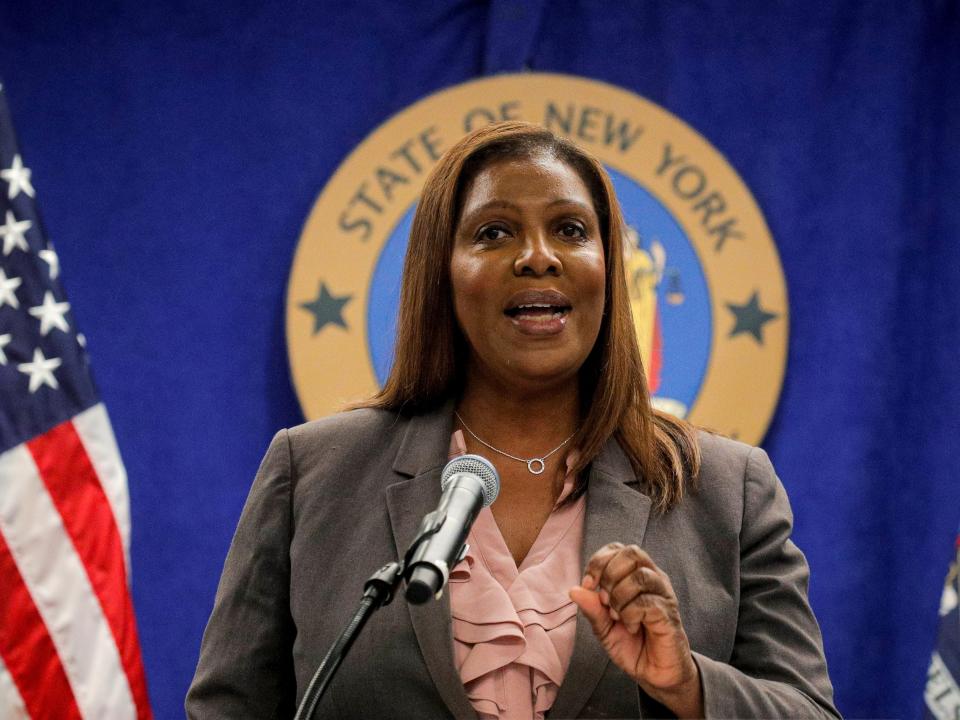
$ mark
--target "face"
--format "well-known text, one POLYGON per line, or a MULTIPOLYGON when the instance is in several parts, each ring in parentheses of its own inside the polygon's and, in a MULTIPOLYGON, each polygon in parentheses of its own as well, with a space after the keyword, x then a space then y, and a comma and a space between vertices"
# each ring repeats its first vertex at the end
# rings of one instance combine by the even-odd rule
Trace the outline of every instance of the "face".
POLYGON ((451 267, 454 306, 458 322, 470 346, 468 381, 479 373, 505 388, 546 388, 574 380, 597 339, 604 307, 605 265, 599 222, 588 188, 577 172, 562 161, 546 155, 531 159, 501 160, 484 167, 467 187, 455 235, 451 267))

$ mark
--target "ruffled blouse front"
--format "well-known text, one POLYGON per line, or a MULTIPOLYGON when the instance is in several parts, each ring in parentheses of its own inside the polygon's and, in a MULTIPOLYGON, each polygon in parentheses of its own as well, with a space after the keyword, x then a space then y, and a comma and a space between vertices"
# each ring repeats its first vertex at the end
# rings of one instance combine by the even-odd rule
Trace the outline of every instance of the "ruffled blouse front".
MULTIPOLYGON (((569 588, 579 583, 581 571, 580 553, 585 505, 585 496, 568 506, 559 505, 572 491, 575 480, 569 471, 574 457, 567 458, 568 471, 560 497, 523 562, 518 569, 489 508, 482 509, 469 534, 467 557, 450 572, 449 589, 456 664, 470 701, 480 718, 534 718, 541 720, 553 704, 569 664, 574 644, 577 608, 567 594, 569 588)), ((450 457, 465 453, 464 437, 458 429, 451 438, 450 457)))

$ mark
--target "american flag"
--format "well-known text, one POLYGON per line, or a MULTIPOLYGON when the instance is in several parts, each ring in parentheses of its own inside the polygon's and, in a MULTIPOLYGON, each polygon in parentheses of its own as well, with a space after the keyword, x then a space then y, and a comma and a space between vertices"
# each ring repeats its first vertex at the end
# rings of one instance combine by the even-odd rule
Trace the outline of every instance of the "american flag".
POLYGON ((0 359, 0 718, 151 718, 129 584, 130 523, 126 475, 105 409, 92 382, 85 347, 60 282, 59 259, 43 230, 37 210, 31 173, 18 149, 3 88, 0 83, 0 359))

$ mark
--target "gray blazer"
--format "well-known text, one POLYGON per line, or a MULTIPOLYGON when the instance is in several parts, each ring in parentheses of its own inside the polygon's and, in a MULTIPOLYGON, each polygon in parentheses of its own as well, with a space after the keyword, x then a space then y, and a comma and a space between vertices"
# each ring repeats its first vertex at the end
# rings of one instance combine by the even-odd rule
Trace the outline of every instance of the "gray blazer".
MULTIPOLYGON (((188 717, 201 719, 291 717, 317 665, 355 610, 366 578, 383 564, 404 554, 423 515, 436 506, 452 428, 450 405, 433 413, 410 418, 376 410, 355 410, 277 433, 255 479, 228 554, 186 705, 188 717)), ((808 569, 803 555, 790 540, 792 517, 787 497, 765 453, 741 443, 702 433, 703 466, 698 489, 668 514, 653 511, 620 447, 612 440, 590 468, 582 561, 603 545, 615 541, 640 544, 671 578, 702 680, 707 718, 837 717, 817 624, 807 601, 808 569)), ((454 664, 449 602, 446 594, 441 601, 414 608, 399 598, 372 616, 318 707, 316 718, 476 717, 454 664)), ((549 718, 670 717, 609 660, 586 621, 578 617, 573 657, 549 718)))

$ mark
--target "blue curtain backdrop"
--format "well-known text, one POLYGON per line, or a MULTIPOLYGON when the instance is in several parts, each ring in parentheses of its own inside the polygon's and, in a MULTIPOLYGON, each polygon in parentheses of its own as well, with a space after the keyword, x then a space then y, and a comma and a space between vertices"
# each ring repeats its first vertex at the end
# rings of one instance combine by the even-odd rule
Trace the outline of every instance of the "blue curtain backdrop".
POLYGON ((302 421, 287 370, 284 334, 284 286, 302 224, 319 190, 348 152, 384 119, 432 91, 482 75, 526 68, 586 76, 628 88, 669 109, 707 137, 729 160, 756 195, 781 253, 790 297, 791 333, 787 375, 778 411, 765 442, 795 505, 796 539, 812 565, 811 599, 822 625, 838 706, 851 717, 918 717, 939 597, 960 512, 960 490, 955 461, 960 395, 960 7, 955 0, 809 3, 648 0, 641 2, 339 2, 284 4, 270 2, 56 3, 23 1, 0 5, 0 70, 47 227, 62 261, 64 281, 129 471, 133 522, 133 587, 153 702, 159 718, 179 717, 226 550, 259 457, 276 429, 302 421))

